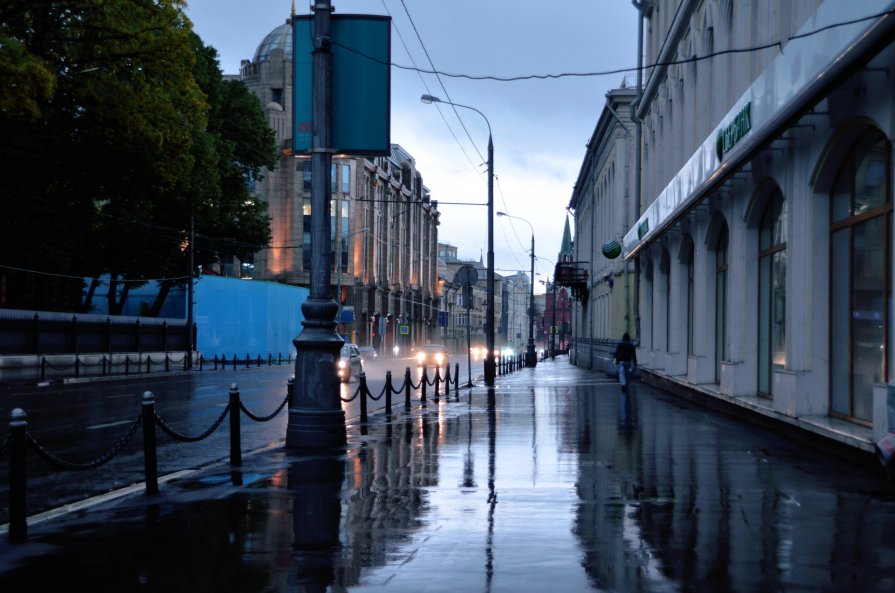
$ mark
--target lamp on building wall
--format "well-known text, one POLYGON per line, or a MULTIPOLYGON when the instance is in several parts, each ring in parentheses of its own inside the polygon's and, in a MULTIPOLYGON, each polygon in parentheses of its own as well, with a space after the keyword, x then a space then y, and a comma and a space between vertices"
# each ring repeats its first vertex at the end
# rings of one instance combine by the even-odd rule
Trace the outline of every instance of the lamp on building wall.
POLYGON ((470 106, 441 100, 440 98, 427 94, 421 96, 421 101, 426 104, 441 103, 471 110, 479 114, 485 121, 489 131, 487 164, 488 168, 488 195, 487 206, 488 210, 487 255, 487 279, 486 288, 487 292, 486 319, 486 353, 484 361, 484 372, 486 386, 493 387, 496 373, 494 348, 495 344, 494 303, 495 299, 494 257, 493 240, 494 231, 493 226, 494 213, 493 184, 494 173, 493 164, 493 146, 491 126, 487 117, 479 110, 470 106))

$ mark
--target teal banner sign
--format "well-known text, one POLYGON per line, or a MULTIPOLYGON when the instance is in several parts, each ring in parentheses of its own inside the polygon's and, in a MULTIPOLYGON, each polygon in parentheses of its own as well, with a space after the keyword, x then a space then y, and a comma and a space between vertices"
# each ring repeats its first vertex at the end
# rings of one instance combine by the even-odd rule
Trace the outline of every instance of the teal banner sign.
MULTIPOLYGON (((342 154, 361 155, 387 155, 390 151, 390 31, 391 21, 389 17, 369 15, 343 15, 333 14, 331 25, 333 64, 333 146, 329 147, 342 154)), ((311 150, 313 141, 312 96, 313 17, 308 15, 293 18, 293 82, 293 154, 307 153, 311 150)))
POLYGON ((752 126, 751 108, 752 104, 750 100, 734 118, 732 122, 719 131, 716 141, 716 155, 719 161, 723 161, 723 156, 728 152, 751 130, 752 126))

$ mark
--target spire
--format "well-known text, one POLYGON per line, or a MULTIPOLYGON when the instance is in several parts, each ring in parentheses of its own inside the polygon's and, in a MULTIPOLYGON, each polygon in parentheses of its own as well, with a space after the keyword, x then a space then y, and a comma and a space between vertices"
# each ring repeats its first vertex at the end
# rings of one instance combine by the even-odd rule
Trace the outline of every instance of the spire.
POLYGON ((296 15, 295 0, 292 0, 291 16, 294 18, 296 15))
POLYGON ((570 229, 569 218, 567 214, 566 218, 561 247, 559 257, 560 261, 571 261, 573 255, 571 234, 570 229))

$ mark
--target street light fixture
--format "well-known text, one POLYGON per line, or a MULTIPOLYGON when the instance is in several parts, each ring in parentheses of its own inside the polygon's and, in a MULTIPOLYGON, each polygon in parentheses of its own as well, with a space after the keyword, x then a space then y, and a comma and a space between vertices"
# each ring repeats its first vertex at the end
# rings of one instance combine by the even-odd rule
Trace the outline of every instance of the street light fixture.
POLYGON ((535 367, 537 364, 537 358, 534 340, 534 311, 535 307, 534 300, 534 273, 535 251, 535 238, 533 228, 530 222, 522 218, 510 215, 504 212, 496 212, 497 216, 501 216, 522 221, 529 225, 531 232, 531 259, 530 292, 529 315, 529 333, 526 351, 526 367, 535 367))
POLYGON ((484 119, 489 131, 487 164, 488 168, 488 217, 487 238, 488 244, 487 251, 486 290, 487 294, 486 313, 486 353, 484 361, 485 386, 493 387, 496 373, 494 348, 495 349, 494 307, 495 295, 494 257, 493 240, 494 230, 493 226, 494 214, 493 183, 493 146, 491 126, 487 117, 479 110, 470 106, 443 100, 431 95, 425 94, 421 96, 421 101, 426 104, 439 103, 468 109, 477 113, 484 119))

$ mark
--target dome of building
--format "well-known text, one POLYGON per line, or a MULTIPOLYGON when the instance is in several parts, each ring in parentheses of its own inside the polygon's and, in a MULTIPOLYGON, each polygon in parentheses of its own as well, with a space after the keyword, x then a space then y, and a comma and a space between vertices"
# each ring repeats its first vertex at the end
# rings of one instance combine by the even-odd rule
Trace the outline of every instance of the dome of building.
POLYGON ((253 62, 257 63, 268 60, 271 50, 279 48, 284 51, 286 60, 292 61, 293 46, 292 29, 291 24, 287 22, 271 31, 258 46, 254 55, 253 62))

